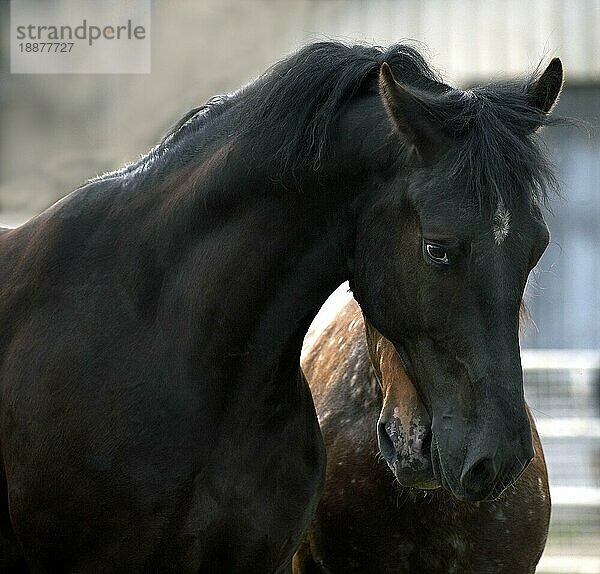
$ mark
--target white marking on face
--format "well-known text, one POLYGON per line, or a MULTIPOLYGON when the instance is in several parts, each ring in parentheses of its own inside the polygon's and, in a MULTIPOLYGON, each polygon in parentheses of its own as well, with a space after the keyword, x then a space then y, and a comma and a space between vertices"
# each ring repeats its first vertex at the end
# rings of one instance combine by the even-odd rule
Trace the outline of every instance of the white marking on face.
POLYGON ((506 209, 502 200, 499 200, 497 209, 494 216, 493 225, 493 232, 496 244, 501 245, 509 233, 510 227, 510 213, 506 209))

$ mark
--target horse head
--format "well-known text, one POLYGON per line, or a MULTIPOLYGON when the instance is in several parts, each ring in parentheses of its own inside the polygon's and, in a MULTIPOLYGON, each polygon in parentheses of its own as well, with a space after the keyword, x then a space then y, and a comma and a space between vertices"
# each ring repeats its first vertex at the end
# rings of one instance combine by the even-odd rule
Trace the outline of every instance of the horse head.
POLYGON ((524 399, 519 343, 519 311, 527 278, 549 243, 549 233, 542 215, 545 181, 552 176, 534 135, 545 124, 561 90, 563 78, 560 60, 554 59, 540 76, 522 84, 494 84, 466 91, 450 89, 436 94, 398 83, 386 63, 381 67, 379 81, 381 97, 402 149, 412 153, 413 169, 400 170, 381 182, 376 195, 359 216, 351 286, 368 322, 393 345, 416 388, 406 403, 396 399, 395 385, 406 386, 403 376, 388 376, 394 360, 384 343, 374 362, 382 375, 385 399, 378 429, 381 452, 404 484, 433 485, 436 481, 462 500, 479 500, 497 496, 520 475, 533 456, 531 430, 524 399))

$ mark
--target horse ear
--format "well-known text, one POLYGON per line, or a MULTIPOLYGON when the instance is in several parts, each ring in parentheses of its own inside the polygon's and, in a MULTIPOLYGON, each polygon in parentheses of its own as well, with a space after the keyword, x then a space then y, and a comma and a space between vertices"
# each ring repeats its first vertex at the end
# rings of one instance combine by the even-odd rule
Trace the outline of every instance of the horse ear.
POLYGON ((549 64, 539 78, 528 85, 526 90, 529 101, 532 106, 547 114, 550 113, 558 101, 563 84, 563 67, 560 58, 554 58, 549 64))
POLYGON ((421 158, 426 161, 432 160, 436 153, 439 146, 440 136, 439 131, 434 124, 427 116, 426 105, 418 91, 400 83, 396 80, 389 65, 384 62, 381 66, 379 74, 379 88, 380 94, 389 116, 400 134, 410 146, 414 147, 421 158))

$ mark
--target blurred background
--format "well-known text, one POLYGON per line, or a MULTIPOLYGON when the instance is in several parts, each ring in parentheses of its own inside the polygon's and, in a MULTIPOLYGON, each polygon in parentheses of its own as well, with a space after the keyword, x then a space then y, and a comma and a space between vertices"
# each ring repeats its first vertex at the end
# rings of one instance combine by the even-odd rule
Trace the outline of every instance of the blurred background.
MULTIPOLYGON (((566 86, 555 113, 585 121, 584 128, 549 128, 544 135, 562 185, 562 198, 555 198, 548 218, 553 240, 530 281, 526 298, 533 319, 523 332, 523 358, 527 396, 538 422, 549 466, 553 503, 553 514, 550 539, 538 572, 600 573, 600 185, 600 0, 247 0, 153 1, 152 6, 152 73, 134 75, 10 75, 9 1, 0 0, 0 225, 17 226, 94 175, 111 170, 147 151, 184 112, 217 94, 231 91, 251 80, 278 59, 306 42, 331 38, 385 45, 402 40, 416 42, 447 82, 462 88, 494 79, 522 76, 555 55, 562 57, 566 72, 566 86)), ((40 0, 40 4, 60 4, 61 0, 40 0)))

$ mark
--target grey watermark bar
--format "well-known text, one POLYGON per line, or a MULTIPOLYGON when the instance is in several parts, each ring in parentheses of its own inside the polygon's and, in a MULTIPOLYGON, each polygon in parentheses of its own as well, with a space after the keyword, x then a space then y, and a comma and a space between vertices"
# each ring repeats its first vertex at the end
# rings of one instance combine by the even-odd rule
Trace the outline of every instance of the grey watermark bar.
POLYGON ((113 73, 118 74, 151 73, 151 0, 47 0, 43 2, 36 0, 11 0, 11 73, 56 74, 94 74, 113 73))

